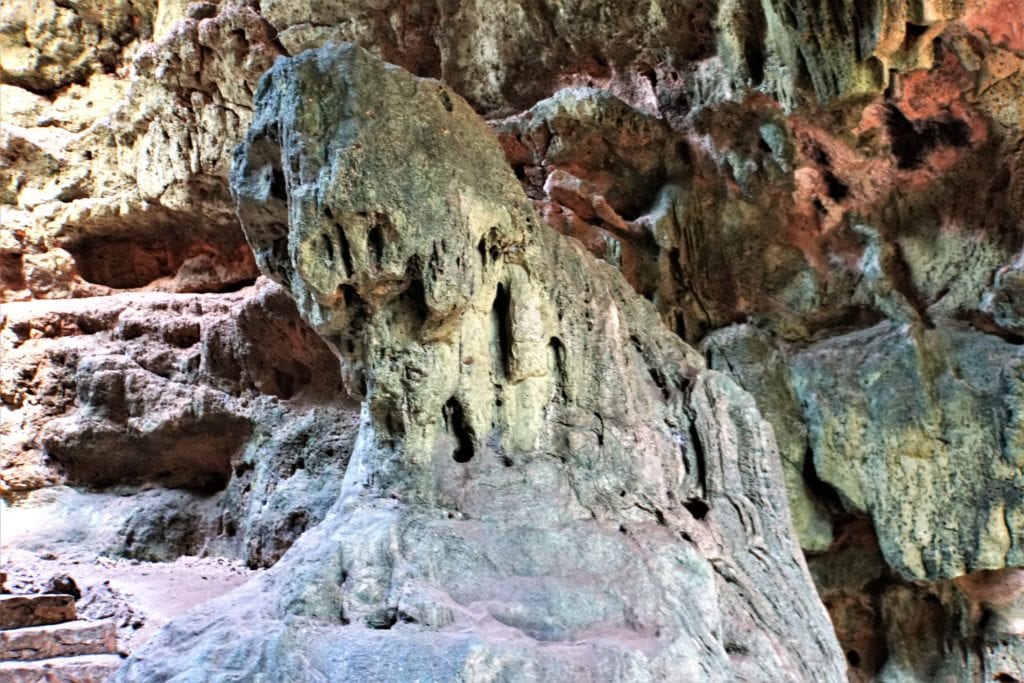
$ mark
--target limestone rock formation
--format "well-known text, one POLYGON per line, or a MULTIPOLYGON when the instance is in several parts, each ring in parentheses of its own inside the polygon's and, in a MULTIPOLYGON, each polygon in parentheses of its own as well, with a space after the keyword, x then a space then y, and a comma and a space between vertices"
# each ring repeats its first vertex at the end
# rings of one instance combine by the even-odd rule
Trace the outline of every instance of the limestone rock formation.
MULTIPOLYGON (((74 539, 113 553, 153 560, 200 552, 238 556, 256 567, 272 564, 335 503, 359 410, 339 396, 334 360, 281 292, 261 282, 229 191, 230 155, 253 121, 252 94, 273 60, 341 38, 417 74, 438 78, 487 119, 543 225, 579 241, 653 304, 664 325, 751 393, 776 436, 794 526, 841 641, 852 680, 1024 679, 1024 635, 1020 628, 1020 364, 1024 317, 1024 3, 1020 0, 841 0, 733 0, 346 2, 311 0, 20 0, 0 6, 0 300, 3 304, 0 451, 4 500, 55 520, 30 542, 41 552, 71 548, 74 539)), ((339 339, 348 389, 372 391, 367 352, 346 328, 339 339)), ((548 361, 517 349, 511 376, 534 384, 548 361)), ((400 415, 407 388, 400 382, 371 417, 400 415)), ((503 424, 528 435, 527 408, 505 402, 503 424)), ((424 288, 421 313, 398 321, 399 328, 439 317, 424 288)), ((463 405, 462 420, 479 431, 488 411, 463 405)), ((381 225, 381 258, 398 258, 387 224, 381 225)), ((548 333, 544 319, 515 323, 548 333)), ((363 245, 352 243, 348 254, 357 266, 363 245)), ((330 247, 344 263, 342 243, 329 236, 330 247)))
POLYGON ((305 317, 344 359, 348 381, 365 392, 361 430, 338 504, 264 578, 169 627, 129 662, 119 681, 218 675, 380 680, 695 679, 842 680, 841 656, 791 533, 772 432, 747 396, 662 326, 653 307, 632 291, 619 274, 540 224, 489 129, 460 97, 438 81, 416 78, 354 46, 329 46, 277 64, 259 85, 254 125, 236 156, 234 182, 242 224, 262 269, 289 289, 305 317))
POLYGON ((27 505, 57 505, 65 524, 34 542, 52 550, 80 535, 111 552, 147 560, 169 559, 215 547, 241 555, 253 566, 271 565, 306 527, 317 523, 332 503, 352 445, 357 409, 346 398, 334 356, 298 318, 293 304, 279 288, 264 280, 259 286, 228 295, 173 296, 151 293, 88 299, 6 304, 1 341, 5 363, 0 376, 3 416, 0 437, 3 494, 27 505), (57 502, 41 487, 56 484, 104 489, 112 486, 152 488, 131 502, 120 497, 58 489, 57 502), (106 519, 102 525, 90 521, 91 514, 106 519))
POLYGON ((7 233, 2 243, 4 300, 85 296, 146 286, 165 291, 214 292, 251 282, 257 273, 236 222, 226 185, 230 150, 251 116, 251 96, 256 80, 279 52, 263 19, 249 7, 191 3, 188 16, 166 29, 153 43, 153 23, 165 24, 170 3, 64 3, 42 0, 32 3, 9 3, 0 17, 0 38, 5 41, 2 94, 5 114, 0 142, 0 168, 7 233))

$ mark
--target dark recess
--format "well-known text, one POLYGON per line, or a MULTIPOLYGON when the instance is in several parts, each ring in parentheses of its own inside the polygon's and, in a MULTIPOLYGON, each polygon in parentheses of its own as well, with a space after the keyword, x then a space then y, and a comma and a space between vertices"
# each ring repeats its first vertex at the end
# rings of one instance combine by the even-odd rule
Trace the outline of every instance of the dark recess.
POLYGON ((282 168, 273 168, 270 191, 271 196, 282 201, 287 201, 286 184, 282 168))
POLYGON ((707 503, 698 499, 692 499, 685 502, 684 506, 694 519, 699 520, 705 519, 710 509, 707 503))
POLYGON ((454 461, 460 463, 467 463, 474 457, 474 443, 473 434, 466 422, 463 408, 457 398, 453 397, 444 405, 443 414, 446 431, 455 438, 456 442, 452 455, 454 461))
POLYGON ((374 264, 379 267, 383 260, 384 252, 384 237, 382 229, 378 226, 374 226, 369 232, 368 237, 368 241, 369 253, 374 264))
POLYGON ((849 194, 849 186, 841 180, 830 171, 824 171, 824 179, 826 184, 828 196, 833 200, 838 202, 846 198, 849 194))
POLYGON ((941 146, 964 147, 970 145, 970 129, 964 121, 952 118, 946 120, 934 119, 915 123, 907 119, 897 107, 889 105, 886 110, 886 126, 890 139, 892 152, 897 161, 898 168, 904 170, 911 169, 920 166, 928 154, 941 146))
POLYGON ((510 309, 510 299, 504 286, 499 282, 492 308, 493 323, 497 326, 498 339, 501 363, 501 367, 506 376, 509 374, 511 358, 511 332, 510 309))

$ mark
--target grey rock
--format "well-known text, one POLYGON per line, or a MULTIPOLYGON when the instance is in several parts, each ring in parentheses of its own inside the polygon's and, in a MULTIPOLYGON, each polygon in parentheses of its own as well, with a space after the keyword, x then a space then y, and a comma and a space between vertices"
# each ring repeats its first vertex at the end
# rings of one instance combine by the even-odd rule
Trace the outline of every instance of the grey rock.
POLYGON ((302 314, 342 357, 347 381, 365 391, 360 432, 339 500, 323 522, 308 532, 263 577, 167 626, 118 673, 120 681, 244 677, 388 680, 668 680, 843 680, 844 664, 792 533, 772 433, 746 394, 662 326, 653 307, 631 290, 616 270, 593 260, 579 245, 541 228, 491 132, 462 99, 437 81, 419 79, 352 46, 330 46, 276 64, 257 90, 255 122, 236 157, 233 182, 245 231, 262 269, 289 289, 302 314))
POLYGON ((827 550, 832 542, 832 515, 825 502, 811 487, 814 474, 807 428, 802 409, 790 380, 788 360, 783 350, 766 332, 751 325, 737 325, 719 330, 706 337, 700 347, 711 368, 727 373, 755 397, 759 410, 773 427, 783 464, 783 475, 789 497, 794 526, 805 552, 821 552, 827 550))
POLYGON ((0 394, 7 410, 0 428, 0 491, 53 521, 16 544, 42 550, 82 545, 115 554, 155 561, 204 552, 237 555, 254 567, 272 564, 306 527, 319 521, 334 502, 355 436, 359 409, 344 395, 336 358, 298 316, 293 303, 278 286, 262 280, 257 286, 219 295, 120 294, 108 297, 5 305, 0 337, 5 361, 0 373, 0 394), (92 492, 74 491, 58 484, 92 488, 92 492))
POLYGON ((793 384, 807 419, 815 469, 820 477, 838 491, 848 510, 869 513, 874 522, 886 563, 907 579, 943 579, 983 570, 1024 565, 1024 409, 1024 348, 954 323, 942 323, 934 328, 885 322, 862 331, 820 342, 795 355, 792 361, 793 384))

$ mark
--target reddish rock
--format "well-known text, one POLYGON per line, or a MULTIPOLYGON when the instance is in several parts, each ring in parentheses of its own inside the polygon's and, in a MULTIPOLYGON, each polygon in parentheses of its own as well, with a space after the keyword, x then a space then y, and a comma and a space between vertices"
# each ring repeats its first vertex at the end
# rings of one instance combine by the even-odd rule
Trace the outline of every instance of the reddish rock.
POLYGON ((38 683, 42 681, 61 683, 107 683, 115 672, 120 668, 122 661, 121 657, 111 654, 101 654, 70 657, 59 657, 48 660, 0 662, 0 677, 7 683, 38 683))
POLYGON ((38 660, 56 657, 68 657, 80 655, 116 654, 116 628, 113 622, 103 621, 73 621, 54 625, 29 627, 0 631, 0 660, 38 660))
POLYGON ((76 619, 75 601, 72 596, 61 594, 41 594, 37 595, 10 595, 0 596, 0 629, 19 629, 25 627, 48 625, 71 621, 76 619))

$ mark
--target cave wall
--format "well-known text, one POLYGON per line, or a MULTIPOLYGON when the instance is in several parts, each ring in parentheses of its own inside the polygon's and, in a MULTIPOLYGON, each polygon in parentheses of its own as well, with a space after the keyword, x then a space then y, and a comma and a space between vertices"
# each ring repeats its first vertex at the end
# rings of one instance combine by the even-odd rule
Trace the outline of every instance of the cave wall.
POLYGON ((846 653, 851 679, 1022 676, 1020 565, 1024 565, 1024 222, 1024 7, 1019 0, 927 2, 694 1, 602 3, 434 2, 36 2, 5 3, 0 16, 0 213, 0 281, 3 287, 3 486, 6 495, 27 496, 55 484, 168 492, 168 514, 189 517, 180 541, 160 540, 159 521, 134 517, 153 542, 110 540, 115 551, 163 557, 213 544, 256 565, 272 564, 300 533, 326 515, 353 446, 357 407, 343 402, 343 382, 358 396, 365 368, 342 352, 341 368, 277 285, 257 279, 260 265, 240 227, 228 180, 232 150, 251 126, 258 79, 280 57, 334 41, 351 41, 419 76, 440 79, 488 121, 521 187, 549 229, 577 239, 592 255, 616 268, 669 329, 752 394, 774 430, 795 530, 846 653), (210 508, 187 516, 179 495, 210 508))

